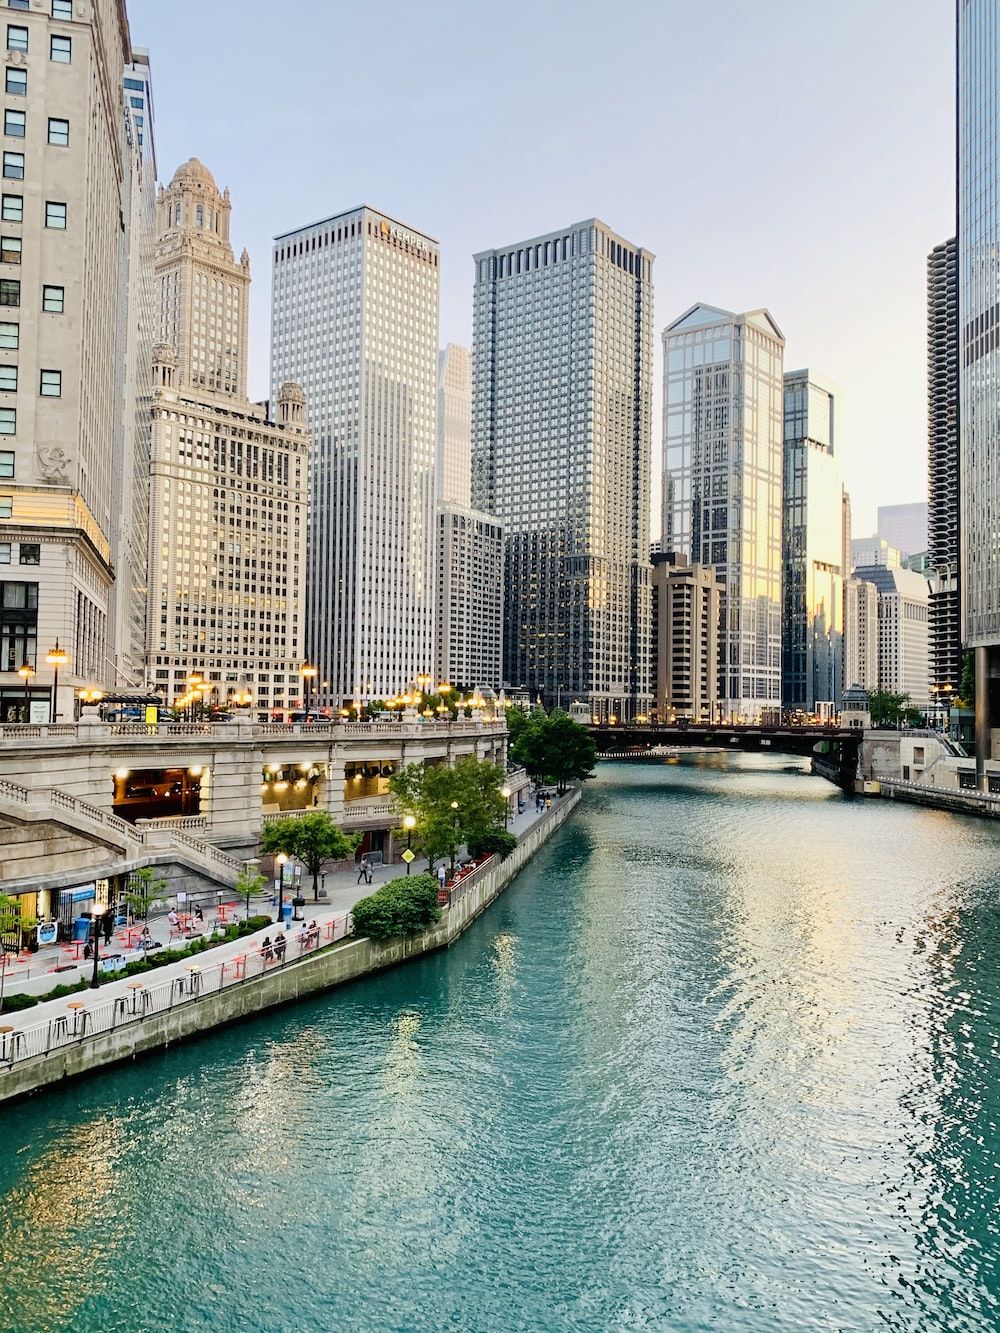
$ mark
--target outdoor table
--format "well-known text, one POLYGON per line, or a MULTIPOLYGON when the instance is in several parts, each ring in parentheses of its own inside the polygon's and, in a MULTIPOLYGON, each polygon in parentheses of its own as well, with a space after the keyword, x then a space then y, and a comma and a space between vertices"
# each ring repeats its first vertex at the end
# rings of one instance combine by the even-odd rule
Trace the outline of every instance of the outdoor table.
POLYGON ((132 926, 126 928, 124 932, 126 947, 132 948, 136 939, 141 938, 142 932, 142 927, 132 926))
POLYGON ((191 966, 186 969, 188 975, 190 992, 193 997, 199 993, 201 984, 201 972, 199 967, 195 966, 191 966))
POLYGON ((225 976, 227 970, 231 968, 234 979, 241 979, 244 973, 245 967, 245 955, 238 955, 223 963, 223 976, 225 976))
POLYGON ((226 923, 229 909, 229 905, 221 903, 217 907, 217 912, 218 918, 221 923, 226 923))
POLYGON ((141 1004, 144 1011, 148 1001, 148 993, 146 992, 144 983, 133 981, 127 984, 126 989, 131 992, 131 1013, 134 1015, 140 1002, 140 992, 142 996, 141 1004))
POLYGON ((74 950, 74 958, 79 961, 85 941, 79 940, 71 940, 63 943, 62 947, 64 951, 74 950))
POLYGON ((83 1001, 73 1001, 68 1003, 67 1008, 73 1013, 73 1034, 81 1033, 81 1036, 85 1032, 88 1013, 86 1006, 83 1001))

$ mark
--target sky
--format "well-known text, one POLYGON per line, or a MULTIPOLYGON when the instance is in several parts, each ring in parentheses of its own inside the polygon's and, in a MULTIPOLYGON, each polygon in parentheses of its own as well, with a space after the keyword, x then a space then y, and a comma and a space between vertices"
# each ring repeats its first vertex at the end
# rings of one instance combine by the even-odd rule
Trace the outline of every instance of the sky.
MULTIPOLYGON (((925 262, 930 249, 954 233, 954 6, 947 0, 648 0, 622 5, 586 0, 515 0, 488 6, 476 0, 386 0, 367 5, 321 0, 128 0, 133 43, 151 50, 159 175, 166 183, 182 160, 198 156, 232 192, 234 247, 249 249, 254 281, 251 314, 250 395, 256 400, 269 392, 270 242, 274 235, 366 202, 435 237, 441 242, 441 341, 471 341, 472 254, 596 216, 655 255, 656 390, 661 376, 659 330, 698 300, 737 311, 767 306, 786 336, 785 369, 812 366, 844 389, 840 454, 857 536, 874 531, 876 505, 921 500, 926 490, 925 262)), ((658 492, 661 421, 657 390, 653 447, 658 492)))

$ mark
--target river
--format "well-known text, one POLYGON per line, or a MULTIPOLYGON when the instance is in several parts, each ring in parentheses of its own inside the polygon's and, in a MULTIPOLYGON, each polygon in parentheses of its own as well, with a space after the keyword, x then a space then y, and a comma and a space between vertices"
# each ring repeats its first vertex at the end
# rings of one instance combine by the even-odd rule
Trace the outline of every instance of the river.
POLYGON ((604 763, 575 815, 496 904, 452 950, 0 1111, 0 1327, 13 1333, 166 1330, 560 1332, 564 1330, 897 1331, 962 1333, 999 1327, 1000 830, 987 823, 892 803, 845 798, 793 759, 705 754, 670 763, 604 763))

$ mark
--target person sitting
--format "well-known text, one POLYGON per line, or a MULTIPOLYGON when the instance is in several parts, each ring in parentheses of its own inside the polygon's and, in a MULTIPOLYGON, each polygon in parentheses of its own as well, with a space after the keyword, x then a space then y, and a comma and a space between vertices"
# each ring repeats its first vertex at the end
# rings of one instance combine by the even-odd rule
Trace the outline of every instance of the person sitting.
POLYGON ((314 918, 309 924, 308 930, 311 942, 314 946, 318 944, 320 936, 320 929, 316 920, 314 918))
POLYGON ((138 947, 142 950, 147 950, 151 948, 153 943, 148 924, 143 927, 141 935, 138 942, 138 947))
POLYGON ((276 937, 274 945, 274 950, 275 956, 278 962, 282 962, 284 959, 287 941, 283 932, 279 931, 276 937))
POLYGON ((265 963, 272 961, 274 956, 272 944, 269 935, 262 940, 261 949, 261 954, 265 963))
POLYGON ((197 924, 203 924, 204 920, 204 914, 201 905, 197 903, 194 908, 194 922, 197 924))

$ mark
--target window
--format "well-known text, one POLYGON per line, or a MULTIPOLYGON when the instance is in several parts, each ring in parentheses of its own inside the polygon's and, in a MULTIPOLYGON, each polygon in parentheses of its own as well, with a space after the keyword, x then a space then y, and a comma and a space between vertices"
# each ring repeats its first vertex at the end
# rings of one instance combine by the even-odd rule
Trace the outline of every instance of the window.
POLYGON ((17 390, 18 369, 16 365, 0 365, 0 391, 5 392, 13 392, 17 390))
POLYGON ((65 229, 67 225, 67 204, 60 202, 47 201, 45 207, 45 227, 52 229, 65 229))
POLYGON ((140 97, 130 96, 129 101, 132 108, 140 110, 144 109, 144 99, 140 97))
POLYGON ((62 379, 61 371, 43 369, 40 373, 40 396, 61 397, 62 379))
POLYGON ((124 87, 128 90, 142 92, 144 89, 144 85, 143 81, 132 78, 124 78, 124 87))
POLYGON ((0 348, 17 350, 19 345, 19 326, 17 323, 5 322, 0 322, 0 348))
POLYGON ((51 9, 51 17, 59 19, 72 19, 73 15, 73 7, 72 0, 52 0, 51 9))
POLYGON ((71 63, 72 38, 53 35, 50 39, 50 60, 59 63, 71 63))
POLYGON ((0 278, 0 306, 17 307, 20 303, 20 281, 18 280, 0 278))
POLYGON ((0 565, 11 565, 11 542, 0 543, 0 565))
POLYGON ((24 154, 13 152, 3 152, 3 176, 9 179, 24 180, 24 154))
POLYGON ((9 519, 12 517, 12 508, 13 496, 0 496, 0 519, 4 518, 9 519))
POLYGON ((5 136, 24 138, 26 130, 26 113, 18 110, 5 109, 4 116, 4 132, 5 136))
POLYGON ((13 479, 14 475, 14 471, 15 455, 13 451, 0 451, 0 478, 7 479, 13 479))
MULTIPOLYGON (((0 665, 4 670, 15 671, 25 661, 33 665, 36 659, 37 631, 38 584, 23 582, 2 582, 0 586, 0 665)), ((0 497, 0 506, 11 503, 11 497, 0 497)), ((4 513, 0 507, 0 518, 4 513)))
POLYGON ((20 238, 10 237, 0 237, 0 263, 21 264, 22 242, 20 238))
POLYGON ((18 10, 28 10, 29 8, 30 0, 7 0, 7 7, 18 10))
POLYGON ((19 564, 40 566, 40 544, 30 543, 22 543, 19 548, 19 564))
POLYGON ((26 27, 8 24, 7 29, 7 46, 9 50, 28 51, 28 30, 26 27))
POLYGON ((23 196, 4 194, 2 198, 2 209, 0 213, 3 221, 21 223, 23 219, 23 196))
MULTIPOLYGON (((63 313, 65 292, 63 286, 44 285, 43 290, 43 311, 51 313, 63 313)), ((2 280, 0 280, 0 289, 2 289, 2 280)))
POLYGON ((16 410, 9 408, 0 408, 0 435, 11 435, 16 434, 16 410))
POLYGON ((69 123, 67 119, 50 117, 48 121, 48 143, 56 146, 69 146, 69 123))
POLYGON ((27 92, 27 71, 22 68, 6 67, 5 90, 8 94, 24 96, 27 92))

